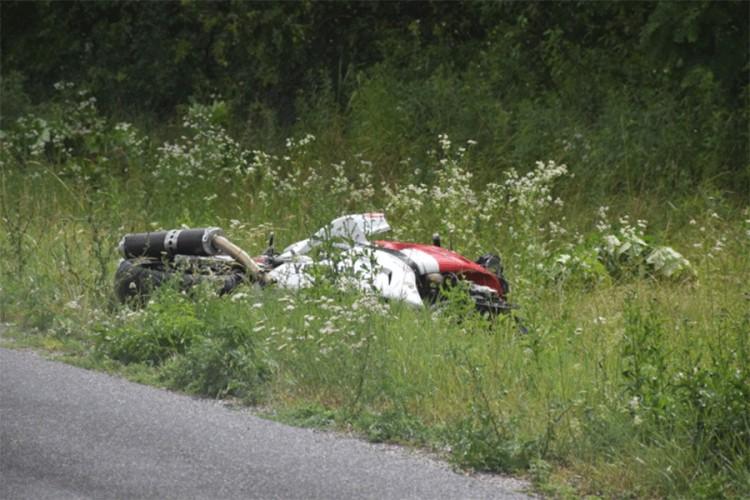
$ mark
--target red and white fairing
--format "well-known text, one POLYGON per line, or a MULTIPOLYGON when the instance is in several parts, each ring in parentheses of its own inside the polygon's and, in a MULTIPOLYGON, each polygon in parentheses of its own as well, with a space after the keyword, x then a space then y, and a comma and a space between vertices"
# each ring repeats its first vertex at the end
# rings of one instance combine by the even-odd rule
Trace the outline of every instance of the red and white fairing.
POLYGON ((374 242, 377 246, 398 251, 406 256, 417 265, 422 275, 433 273, 448 274, 453 274, 481 286, 486 286, 496 291, 500 297, 504 297, 506 291, 495 274, 478 264, 451 250, 439 246, 405 242, 379 240, 374 242))
POLYGON ((313 285, 314 280, 309 271, 312 265, 330 265, 353 276, 352 285, 357 288, 377 291, 385 298, 405 301, 416 306, 424 305, 418 286, 424 276, 435 274, 450 275, 470 281, 477 287, 483 288, 502 299, 506 291, 497 277, 491 271, 453 251, 438 246, 382 240, 370 242, 368 236, 381 234, 391 229, 383 213, 366 213, 339 217, 307 239, 288 246, 274 261, 283 263, 269 271, 269 277, 278 285, 289 288, 299 288, 313 285), (334 260, 314 261, 308 254, 311 250, 327 240, 342 253, 334 260))

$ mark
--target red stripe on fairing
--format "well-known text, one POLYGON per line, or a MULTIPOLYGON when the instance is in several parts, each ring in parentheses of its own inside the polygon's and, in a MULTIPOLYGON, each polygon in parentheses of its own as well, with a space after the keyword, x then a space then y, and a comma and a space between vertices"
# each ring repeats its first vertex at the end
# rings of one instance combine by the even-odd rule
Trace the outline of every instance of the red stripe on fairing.
POLYGON ((441 273, 452 273, 460 275, 469 280, 479 285, 487 286, 495 290, 502 298, 504 295, 504 291, 499 280, 492 272, 459 254, 446 248, 423 244, 391 241, 380 240, 373 242, 377 245, 392 250, 400 251, 406 249, 412 249, 421 251, 435 259, 437 262, 441 273))

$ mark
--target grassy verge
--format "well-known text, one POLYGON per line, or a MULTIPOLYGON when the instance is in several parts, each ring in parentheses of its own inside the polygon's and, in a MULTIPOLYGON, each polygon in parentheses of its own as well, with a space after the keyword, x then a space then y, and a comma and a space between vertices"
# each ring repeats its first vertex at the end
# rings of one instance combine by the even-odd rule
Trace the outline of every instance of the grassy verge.
POLYGON ((583 200, 567 201, 557 182, 574 183, 568 168, 550 161, 500 175, 489 185, 472 181, 472 142, 456 144, 441 134, 432 153, 429 174, 410 164, 396 183, 378 182, 376 165, 356 154, 334 163, 321 162, 311 135, 293 140, 277 155, 246 149, 231 138, 215 119, 222 105, 192 106, 185 117, 190 136, 155 147, 130 126, 109 124, 84 105, 76 119, 89 131, 80 136, 69 126, 49 129, 47 142, 28 131, 5 137, 2 150, 0 258, 0 321, 14 323, 16 344, 55 351, 74 364, 120 373, 133 379, 211 397, 232 397, 278 409, 283 417, 298 424, 350 427, 377 441, 412 443, 443 451, 459 468, 529 474, 542 491, 561 495, 742 497, 750 494, 750 307, 750 210, 744 205, 706 188, 670 201, 610 197, 609 209, 583 200), (246 287, 224 298, 203 287, 186 294, 165 286, 144 307, 135 310, 115 303, 110 293, 118 240, 124 232, 163 227, 219 225, 251 253, 261 250, 266 233, 273 229, 282 243, 299 239, 340 213, 385 209, 398 237, 427 241, 434 230, 459 251, 472 255, 499 249, 529 333, 522 335, 509 317, 491 323, 471 313, 469 305, 456 296, 439 311, 413 309, 340 290, 334 283, 295 293, 246 287))

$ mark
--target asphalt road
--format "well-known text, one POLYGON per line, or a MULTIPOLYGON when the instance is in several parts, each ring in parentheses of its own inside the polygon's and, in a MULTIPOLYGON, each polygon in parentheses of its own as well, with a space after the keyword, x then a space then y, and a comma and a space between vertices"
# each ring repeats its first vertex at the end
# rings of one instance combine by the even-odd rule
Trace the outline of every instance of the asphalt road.
POLYGON ((219 402, 197 399, 141 385, 103 374, 43 359, 35 353, 0 349, 0 498, 56 498, 309 498, 529 498, 517 491, 526 485, 516 480, 494 477, 469 477, 452 472, 445 464, 396 447, 378 446, 331 433, 295 428, 255 417, 248 412, 229 409, 219 402))

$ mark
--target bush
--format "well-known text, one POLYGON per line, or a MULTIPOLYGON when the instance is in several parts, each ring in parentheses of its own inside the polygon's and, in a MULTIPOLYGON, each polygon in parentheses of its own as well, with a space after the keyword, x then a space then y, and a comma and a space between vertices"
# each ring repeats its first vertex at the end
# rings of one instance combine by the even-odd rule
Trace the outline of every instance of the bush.
POLYGON ((538 455, 538 446, 535 441, 525 442, 521 441, 518 435, 517 428, 512 421, 506 420, 499 422, 496 417, 485 413, 478 413, 472 418, 468 418, 448 427, 445 436, 450 449, 450 458, 454 463, 477 471, 500 472, 507 473, 527 469, 532 458, 538 455))
POLYGON ((265 383, 271 378, 271 372, 264 357, 258 351, 252 340, 241 334, 243 330, 234 326, 222 325, 207 332, 189 347, 182 356, 176 356, 166 368, 164 376, 173 388, 211 397, 219 398, 230 396, 238 397, 250 403, 257 403, 262 396, 265 383))
POLYGON ((156 365, 176 355, 185 353, 195 339, 202 335, 206 325, 196 314, 196 305, 187 297, 169 286, 161 286, 145 309, 134 312, 127 310, 120 314, 120 325, 109 330, 105 327, 96 337, 97 348, 108 356, 124 363, 146 363, 156 365))

